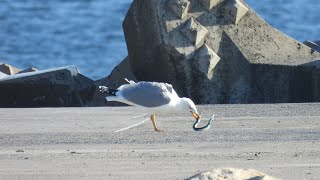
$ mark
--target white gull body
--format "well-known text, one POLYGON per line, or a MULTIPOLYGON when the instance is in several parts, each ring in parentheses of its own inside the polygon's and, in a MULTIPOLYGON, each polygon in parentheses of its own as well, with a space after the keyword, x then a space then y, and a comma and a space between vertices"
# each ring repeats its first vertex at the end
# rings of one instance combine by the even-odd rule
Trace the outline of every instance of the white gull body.
POLYGON ((106 99, 108 101, 115 101, 124 103, 129 105, 136 106, 144 107, 147 111, 155 113, 170 113, 183 112, 187 111, 188 112, 192 111, 198 113, 195 105, 191 99, 187 98, 180 98, 177 94, 173 88, 171 84, 155 82, 147 82, 143 81, 136 83, 133 81, 129 81, 128 80, 129 84, 125 84, 121 86, 116 90, 118 90, 115 94, 115 96, 107 96, 106 99))
POLYGON ((194 130, 199 131, 209 129, 213 118, 211 118, 206 126, 201 128, 196 128, 200 122, 200 116, 194 103, 191 99, 185 97, 181 98, 176 93, 171 84, 156 82, 148 82, 142 81, 137 83, 133 81, 128 81, 127 79, 128 84, 125 84, 114 90, 104 86, 99 86, 101 93, 108 93, 110 96, 105 97, 107 101, 115 101, 124 103, 129 105, 136 106, 144 107, 148 112, 152 112, 151 119, 153 124, 156 131, 158 131, 155 121, 155 114, 164 114, 181 112, 192 113, 193 117, 197 120, 193 127, 194 130))

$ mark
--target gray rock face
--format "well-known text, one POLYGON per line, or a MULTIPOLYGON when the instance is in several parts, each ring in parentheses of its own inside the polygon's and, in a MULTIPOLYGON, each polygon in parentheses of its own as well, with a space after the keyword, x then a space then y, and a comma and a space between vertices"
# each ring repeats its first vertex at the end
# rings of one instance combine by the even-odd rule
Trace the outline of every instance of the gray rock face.
POLYGON ((316 51, 320 52, 320 41, 307 41, 303 42, 303 43, 311 48, 316 51))
POLYGON ((167 3, 167 7, 171 9, 178 17, 182 19, 187 15, 189 8, 190 2, 187 0, 168 0, 167 3))
POLYGON ((91 80, 80 74, 77 68, 73 66, 63 67, 41 71, 25 73, 7 76, 0 79, 0 107, 57 107, 80 106, 87 106, 91 100, 95 90, 94 81, 91 80))
POLYGON ((1 64, 0 62, 0 72, 4 73, 8 75, 13 75, 19 73, 21 70, 15 67, 8 64, 1 64))
POLYGON ((223 1, 225 0, 200 0, 200 3, 202 3, 205 9, 210 10, 214 7, 216 6, 223 1))
POLYGON ((221 58, 214 52, 205 44, 200 48, 197 51, 194 57, 193 58, 194 63, 196 63, 196 67, 205 75, 207 75, 209 79, 211 79, 213 75, 214 70, 216 66, 219 62, 221 58))
POLYGON ((167 5, 175 1, 157 0, 135 0, 129 10, 123 24, 129 55, 129 60, 134 74, 138 80, 160 81, 171 83, 180 95, 190 97, 197 103, 263 103, 320 101, 318 93, 317 76, 320 54, 309 47, 293 39, 273 28, 263 20, 242 0, 189 0, 190 4, 183 11, 173 10, 172 6, 167 5), (305 84, 307 88, 302 89, 305 84))
POLYGON ((208 34, 208 30, 194 19, 192 17, 185 22, 183 26, 180 30, 181 32, 194 46, 198 47, 200 45, 198 44, 203 44, 204 39, 207 34, 208 34))
POLYGON ((38 69, 34 67, 30 67, 30 68, 25 69, 19 72, 19 74, 23 73, 32 72, 38 71, 38 69))

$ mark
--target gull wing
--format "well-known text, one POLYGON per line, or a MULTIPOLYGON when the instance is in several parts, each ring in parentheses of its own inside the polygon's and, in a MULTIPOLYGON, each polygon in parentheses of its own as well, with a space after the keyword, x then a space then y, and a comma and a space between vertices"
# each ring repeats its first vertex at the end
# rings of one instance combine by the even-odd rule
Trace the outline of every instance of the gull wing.
POLYGON ((129 80, 126 78, 124 78, 126 82, 127 81, 130 85, 131 83, 131 85, 136 84, 133 80, 129 80))
POLYGON ((169 92, 171 93, 172 97, 179 98, 179 97, 171 84, 165 83, 164 84, 169 92))
POLYGON ((157 107, 168 104, 171 100, 171 94, 164 83, 150 82, 146 82, 142 81, 134 84, 126 84, 119 87, 118 89, 121 96, 128 101, 132 102, 134 104, 146 107, 157 107))

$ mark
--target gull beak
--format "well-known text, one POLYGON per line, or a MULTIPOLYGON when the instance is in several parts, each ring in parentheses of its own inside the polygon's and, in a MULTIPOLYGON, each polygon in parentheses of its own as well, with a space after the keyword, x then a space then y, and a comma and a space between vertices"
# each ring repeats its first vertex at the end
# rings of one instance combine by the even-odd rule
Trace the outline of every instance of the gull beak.
POLYGON ((196 120, 198 120, 202 117, 200 115, 192 111, 191 112, 193 116, 196 120))

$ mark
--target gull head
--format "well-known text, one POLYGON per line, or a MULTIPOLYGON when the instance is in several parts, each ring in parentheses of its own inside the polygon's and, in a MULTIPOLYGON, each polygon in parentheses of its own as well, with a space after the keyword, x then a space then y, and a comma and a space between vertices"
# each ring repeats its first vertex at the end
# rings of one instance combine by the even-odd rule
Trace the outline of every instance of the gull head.
POLYGON ((184 112, 188 112, 192 113, 193 117, 197 120, 201 119, 200 118, 200 115, 199 115, 196 107, 194 103, 191 99, 187 98, 183 97, 185 98, 181 98, 179 103, 180 111, 184 112))
POLYGON ((198 127, 198 126, 200 123, 201 117, 198 113, 197 109, 194 103, 191 99, 187 98, 180 98, 180 100, 178 104, 177 103, 177 107, 180 111, 185 112, 191 112, 192 116, 196 119, 196 121, 193 126, 194 131, 202 131, 210 129, 211 123, 214 118, 212 115, 211 119, 208 122, 208 124, 202 127, 198 127))

